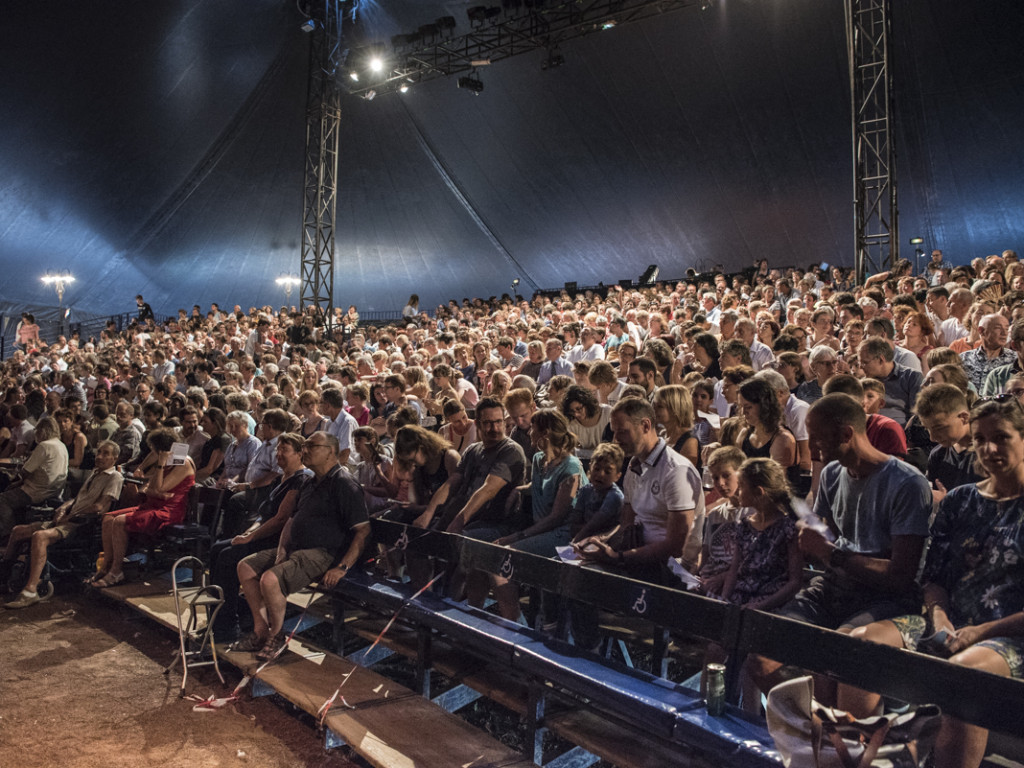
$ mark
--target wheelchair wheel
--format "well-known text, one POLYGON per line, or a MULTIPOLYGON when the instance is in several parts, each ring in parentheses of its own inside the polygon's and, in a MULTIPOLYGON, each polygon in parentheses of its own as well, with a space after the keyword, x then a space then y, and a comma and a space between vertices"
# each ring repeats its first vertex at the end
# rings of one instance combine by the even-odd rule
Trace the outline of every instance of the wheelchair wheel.
POLYGON ((21 560, 16 560, 11 565, 6 584, 7 591, 13 594, 20 592, 25 583, 27 575, 27 564, 21 560))
POLYGON ((41 601, 49 600, 54 595, 55 589, 54 582, 51 580, 42 581, 41 579, 37 588, 37 592, 41 601))

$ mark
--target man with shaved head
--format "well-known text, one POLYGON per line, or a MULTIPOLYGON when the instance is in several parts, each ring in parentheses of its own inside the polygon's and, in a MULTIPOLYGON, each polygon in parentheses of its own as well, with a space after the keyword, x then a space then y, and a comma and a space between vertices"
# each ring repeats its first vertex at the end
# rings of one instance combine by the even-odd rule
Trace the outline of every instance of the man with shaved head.
MULTIPOLYGON (((922 474, 910 465, 873 447, 866 434, 866 414, 861 404, 845 393, 827 394, 810 407, 807 417, 811 453, 824 464, 813 509, 828 530, 807 525, 801 527, 798 544, 804 556, 824 569, 824 574, 816 577, 779 612, 787 617, 846 633, 856 627, 896 615, 904 608, 920 609, 920 591, 915 579, 927 534, 932 504, 931 486, 922 474)), ((776 679, 781 664, 758 656, 749 661, 749 672, 765 691, 776 679)))
POLYGON ((962 353, 960 357, 962 365, 975 391, 982 392, 987 375, 995 369, 1013 364, 1016 360, 1016 353, 1006 346, 1009 332, 1009 322, 1002 314, 994 313, 983 316, 979 323, 981 344, 975 349, 962 353))

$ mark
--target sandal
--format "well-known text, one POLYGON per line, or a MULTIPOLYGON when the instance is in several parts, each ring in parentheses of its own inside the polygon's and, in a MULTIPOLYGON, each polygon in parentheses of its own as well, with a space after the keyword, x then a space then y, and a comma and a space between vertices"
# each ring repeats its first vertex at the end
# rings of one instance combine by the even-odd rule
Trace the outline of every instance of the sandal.
POLYGON ((251 632, 229 645, 228 650, 231 652, 239 652, 254 653, 261 650, 266 644, 267 638, 259 636, 256 632, 251 632))
POLYGON ((277 657, 287 646, 288 642, 287 636, 282 632, 269 638, 256 655, 257 659, 265 662, 270 661, 277 657))
POLYGON ((115 576, 108 574, 101 579, 92 582, 92 586, 99 588, 106 588, 114 586, 125 581, 125 575, 123 571, 115 576))

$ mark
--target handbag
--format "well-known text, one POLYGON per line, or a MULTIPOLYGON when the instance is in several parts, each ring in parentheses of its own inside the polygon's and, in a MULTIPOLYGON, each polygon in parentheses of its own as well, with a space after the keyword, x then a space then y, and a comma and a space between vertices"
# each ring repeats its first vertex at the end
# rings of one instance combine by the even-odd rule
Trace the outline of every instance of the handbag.
POLYGON ((931 753, 941 722, 941 713, 937 705, 925 705, 905 714, 894 714, 858 719, 841 710, 823 706, 813 699, 813 680, 809 675, 778 684, 769 693, 767 703, 767 725, 786 768, 920 768, 931 753))

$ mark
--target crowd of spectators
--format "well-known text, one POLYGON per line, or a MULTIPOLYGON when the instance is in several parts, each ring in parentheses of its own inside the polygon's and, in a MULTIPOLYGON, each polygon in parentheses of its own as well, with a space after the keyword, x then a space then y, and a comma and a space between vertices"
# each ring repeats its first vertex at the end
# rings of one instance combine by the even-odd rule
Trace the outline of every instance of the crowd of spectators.
MULTIPOLYGON (((94 484, 114 464, 145 482, 139 503, 104 515, 104 565, 93 578, 98 587, 119 583, 127 535, 153 534, 180 517, 178 500, 194 483, 231 490, 210 568, 230 594, 219 633, 239 635, 238 585, 253 612, 253 629, 236 646, 270 658, 281 649, 284 594, 318 578, 331 585, 366 555, 367 515, 381 515, 551 557, 576 557, 587 564, 910 649, 928 650, 1000 675, 1024 676, 1024 278, 1024 265, 1011 250, 953 268, 937 250, 920 276, 904 261, 856 287, 842 269, 771 269, 765 261, 739 275, 694 275, 675 284, 447 303, 428 318, 413 295, 394 326, 361 325, 354 306, 325 327, 307 310, 192 308, 160 321, 140 296, 138 320, 121 333, 112 324, 95 339, 57 338, 47 345, 27 318, 16 353, 2 365, 0 457, 20 468, 0 497, 0 540, 11 536, 5 559, 14 557, 17 543, 32 539, 33 577, 49 543, 74 534, 83 513, 106 514, 110 505, 94 484), (61 491, 67 500, 52 523, 16 527, 22 510, 61 491), (185 444, 188 456, 171 467, 171 443, 185 444), (806 563, 821 570, 808 584, 806 563)), ((521 618, 516 583, 470 570, 455 574, 447 587, 480 606, 492 590, 503 616, 521 618)), ((936 765, 977 765, 984 750, 985 731, 947 719, 936 765)), ((747 663, 748 705, 780 678, 779 664, 755 657, 747 663)), ((391 576, 427 581, 434 564, 384 555, 379 558, 391 576)), ((584 647, 597 643, 596 614, 586 605, 572 607, 572 635, 584 647)), ((818 692, 863 715, 880 705, 876 696, 854 689, 818 692)), ((31 581, 10 607, 37 601, 31 581)), ((553 626, 550 601, 542 600, 540 624, 553 626)))

